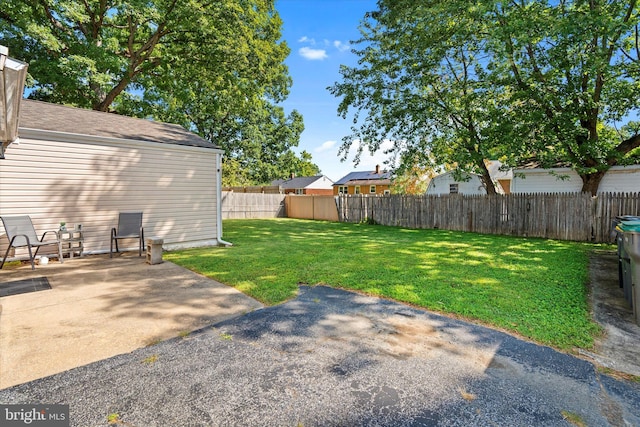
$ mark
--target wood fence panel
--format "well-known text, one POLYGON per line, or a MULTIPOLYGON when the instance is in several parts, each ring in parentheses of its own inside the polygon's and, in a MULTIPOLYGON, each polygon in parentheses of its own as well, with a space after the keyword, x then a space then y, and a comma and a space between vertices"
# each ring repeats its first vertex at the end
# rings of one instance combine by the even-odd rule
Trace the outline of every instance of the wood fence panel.
POLYGON ((313 215, 315 220, 337 221, 339 220, 335 196, 331 195, 314 195, 305 197, 312 197, 314 202, 314 208, 313 215))
POLYGON ((587 193, 547 193, 543 194, 523 194, 468 196, 458 195, 436 196, 418 196, 396 195, 379 196, 361 195, 340 195, 337 201, 340 221, 355 223, 369 221, 384 225, 400 226, 410 228, 438 228, 456 231, 470 231, 489 234, 500 234, 565 240, 599 242, 611 242, 612 221, 619 215, 640 215, 640 193, 604 193, 594 197, 587 193))
POLYGON ((332 195, 287 195, 285 201, 287 213, 287 217, 291 218, 320 220, 335 221, 339 220, 338 210, 336 204, 336 198, 332 195))
POLYGON ((287 217, 291 218, 306 219, 314 219, 313 197, 301 195, 287 195, 285 200, 287 215, 287 217))
POLYGON ((325 196, 317 195, 288 195, 285 212, 284 195, 249 193, 223 192, 222 208, 223 218, 249 218, 292 217, 358 223, 368 221, 380 224, 410 228, 437 228, 458 231, 471 231, 488 234, 498 234, 566 240, 597 242, 613 242, 611 234, 613 220, 618 216, 625 215, 640 216, 640 193, 603 193, 593 197, 587 193, 521 194, 472 196, 455 195, 447 196, 426 196, 389 195, 383 196, 357 195, 325 196))
POLYGON ((222 190, 224 192, 247 193, 274 194, 278 194, 282 193, 282 192, 279 186, 234 186, 230 187, 223 187, 222 190))
POLYGON ((267 218, 286 217, 284 201, 285 195, 281 194, 246 193, 226 192, 222 192, 222 219, 229 219, 267 218))

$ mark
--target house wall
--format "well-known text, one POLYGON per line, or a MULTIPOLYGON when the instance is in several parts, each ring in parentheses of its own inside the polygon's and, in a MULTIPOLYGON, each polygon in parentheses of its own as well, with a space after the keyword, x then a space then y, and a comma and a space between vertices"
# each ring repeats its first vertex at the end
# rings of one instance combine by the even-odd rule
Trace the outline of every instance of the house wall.
MULTIPOLYGON (((376 186, 376 192, 375 194, 379 195, 383 195, 386 191, 390 191, 390 185, 375 184, 376 186)), ((373 193, 369 193, 370 185, 360 185, 361 194, 368 195, 373 193)), ((347 194, 355 194, 355 187, 357 186, 351 185, 347 185, 347 194)), ((332 195, 339 195, 339 186, 334 184, 333 191, 332 195)))
MULTIPOLYGON (((110 229, 116 226, 119 211, 144 211, 143 222, 146 237, 156 236, 164 239, 165 248, 186 247, 217 243, 217 164, 219 150, 195 147, 65 134, 43 131, 21 130, 20 145, 12 144, 7 151, 5 160, 0 160, 0 215, 30 215, 39 235, 45 230, 58 228, 60 221, 65 221, 69 228, 81 222, 85 233, 85 251, 92 253, 108 252, 110 243, 110 229)), ((120 248, 137 248, 137 241, 120 241, 120 248)), ((2 236, 0 243, 1 257, 6 249, 6 237, 2 236)))
POLYGON ((307 195, 333 195, 333 191, 330 187, 330 189, 320 189, 308 188, 304 190, 304 194, 307 195))
MULTIPOLYGON (((332 195, 334 190, 330 189, 324 189, 304 188, 306 189, 302 189, 302 194, 305 195, 332 195)), ((291 194, 295 195, 296 193, 296 189, 288 188, 290 189, 284 189, 283 192, 285 194, 291 194)))
POLYGON ((447 172, 431 179, 426 192, 427 195, 446 195, 450 194, 450 184, 458 183, 458 194, 471 195, 481 195, 486 194, 486 190, 482 184, 480 177, 476 175, 471 175, 470 181, 456 181, 453 176, 452 172, 447 172))
MULTIPOLYGON (((511 187, 511 193, 547 193, 570 192, 580 192, 582 187, 582 180, 576 172, 568 168, 557 168, 555 169, 520 169, 514 170, 514 175, 511 187)), ((599 192, 640 192, 640 165, 634 165, 630 166, 615 166, 611 168, 603 178, 599 187, 599 192)))
POLYGON ((501 187, 504 194, 510 194, 511 192, 511 183, 512 179, 498 179, 497 181, 500 186, 501 187))
MULTIPOLYGON (((329 190, 329 193, 323 193, 326 194, 331 194, 333 182, 327 177, 326 176, 322 176, 322 178, 318 179, 307 186, 306 189, 308 190, 312 189, 313 190, 329 190)), ((314 193, 307 193, 310 194, 322 194, 320 193, 312 192, 314 193)))

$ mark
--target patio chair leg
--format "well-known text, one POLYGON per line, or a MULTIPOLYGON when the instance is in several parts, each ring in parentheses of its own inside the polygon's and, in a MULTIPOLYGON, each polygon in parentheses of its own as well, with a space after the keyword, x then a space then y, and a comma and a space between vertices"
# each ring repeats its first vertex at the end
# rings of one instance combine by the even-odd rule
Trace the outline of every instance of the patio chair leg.
POLYGON ((61 241, 58 242, 59 250, 59 259, 60 263, 64 263, 62 250, 62 245, 61 241))
POLYGON ((113 256, 113 252, 114 242, 115 242, 116 253, 119 252, 118 246, 118 242, 117 238, 112 237, 111 239, 110 246, 110 258, 114 257, 113 256))
POLYGON ((33 270, 35 270, 34 260, 34 256, 32 252, 31 246, 29 245, 27 245, 28 250, 30 258, 32 269, 33 270))
POLYGON ((2 262, 0 264, 0 268, 1 270, 5 262, 9 252, 11 248, 11 245, 9 245, 7 251, 5 253, 4 257, 2 258, 2 262))

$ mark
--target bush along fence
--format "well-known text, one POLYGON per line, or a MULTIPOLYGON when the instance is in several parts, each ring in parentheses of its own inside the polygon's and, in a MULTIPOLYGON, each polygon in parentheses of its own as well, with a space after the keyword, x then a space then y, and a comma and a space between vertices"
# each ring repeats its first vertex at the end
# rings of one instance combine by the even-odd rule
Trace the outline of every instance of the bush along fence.
POLYGON ((411 228, 432 228, 493 234, 498 234, 600 243, 612 243, 612 220, 621 215, 640 215, 640 193, 602 193, 592 197, 590 193, 556 193, 552 194, 523 194, 468 196, 463 195, 431 196, 390 195, 384 196, 354 195, 341 195, 336 199, 339 221, 356 223, 365 222, 411 228))

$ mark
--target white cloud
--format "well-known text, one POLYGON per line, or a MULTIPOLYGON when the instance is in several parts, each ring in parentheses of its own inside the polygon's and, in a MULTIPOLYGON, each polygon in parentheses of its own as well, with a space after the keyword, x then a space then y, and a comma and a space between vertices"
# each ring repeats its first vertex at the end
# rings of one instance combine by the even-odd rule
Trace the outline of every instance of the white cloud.
POLYGON ((298 42, 303 43, 308 43, 312 45, 315 45, 316 43, 315 39, 311 38, 309 38, 306 36, 302 36, 299 40, 298 38, 298 42))
POLYGON ((333 45, 338 51, 343 52, 350 50, 351 47, 348 43, 344 43, 338 40, 333 41, 333 45))
POLYGON ((336 145, 337 141, 332 140, 328 140, 315 149, 315 152, 319 153, 324 152, 330 150, 336 145))
POLYGON ((307 47, 303 47, 298 50, 300 55, 306 59, 311 60, 323 60, 329 57, 328 56, 325 49, 315 49, 307 47))
MULTIPOLYGON (((302 36, 296 41, 299 43, 306 44, 310 46, 322 45, 326 48, 334 48, 340 52, 345 52, 350 50, 351 46, 348 42, 344 42, 339 40, 335 40, 323 39, 321 43, 317 43, 316 39, 306 36, 302 36)), ((313 49, 308 47, 304 47, 300 50, 304 49, 305 51, 312 52, 318 51, 321 49, 313 49)), ((304 55, 304 53, 303 56, 308 57, 304 55)))

